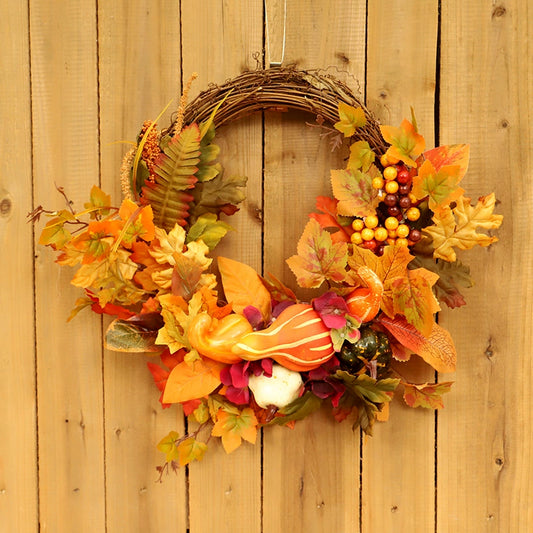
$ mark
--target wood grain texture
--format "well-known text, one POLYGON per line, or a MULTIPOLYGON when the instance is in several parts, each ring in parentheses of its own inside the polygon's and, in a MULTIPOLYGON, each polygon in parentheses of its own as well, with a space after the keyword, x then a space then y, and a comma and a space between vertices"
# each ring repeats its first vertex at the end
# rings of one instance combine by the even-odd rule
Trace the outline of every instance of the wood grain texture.
POLYGON ((501 240, 493 248, 477 250, 463 258, 472 268, 477 285, 467 293, 468 307, 456 313, 445 313, 443 321, 455 338, 460 356, 453 394, 449 396, 446 409, 439 417, 438 466, 437 477, 438 510, 437 523, 439 532, 501 532, 530 531, 533 523, 531 442, 533 437, 531 377, 533 372, 531 353, 532 335, 530 325, 533 301, 533 232, 529 217, 533 203, 533 191, 530 180, 533 150, 530 122, 533 106, 533 72, 530 59, 533 12, 528 1, 511 1, 501 5, 487 0, 466 4, 454 1, 445 3, 442 15, 442 61, 440 110, 442 143, 471 141, 471 163, 465 186, 474 199, 494 189, 499 202, 497 210, 504 215, 504 223, 498 234, 501 240))
POLYGON ((0 121, 4 126, 0 133, 0 150, 2 154, 0 165, 0 295, 0 338, 4 341, 0 350, 0 459, 0 512, 2 527, 7 531, 37 531, 38 506, 37 499, 37 437, 35 381, 33 272, 33 230, 24 218, 31 209, 32 190, 31 147, 31 106, 29 73, 28 12, 26 4, 10 3, 4 7, 0 21, 0 33, 7 37, 0 61, 0 71, 9 74, 9 80, 4 83, 0 103, 0 121))
MULTIPOLYGON (((214 0, 199 3, 188 0, 182 3, 182 74, 184 83, 194 71, 200 75, 191 92, 191 98, 211 82, 220 83, 246 69, 255 68, 256 64, 253 54, 262 50, 262 2, 258 1, 242 3, 214 0)), ((213 531, 230 533, 244 529, 251 533, 259 533, 261 529, 261 445, 259 436, 256 446, 245 443, 231 455, 226 454, 217 439, 210 439, 208 452, 202 463, 191 465, 189 472, 189 525, 191 532, 208 533, 213 531)), ((259 270, 261 266, 261 254, 262 164, 261 121, 255 118, 240 121, 217 133, 217 142, 221 148, 221 162, 227 175, 248 175, 247 198, 240 212, 227 221, 237 230, 228 235, 226 242, 217 247, 216 255, 229 256, 236 260, 242 261, 259 270)))
MULTIPOLYGON (((283 428, 268 428, 264 433, 263 523, 265 532, 289 531, 304 532, 357 531, 359 519, 359 435, 351 430, 350 424, 338 424, 322 413, 316 413, 309 418, 297 423, 294 430, 283 428)), ((296 286, 294 276, 284 261, 296 252, 296 245, 308 219, 307 215, 314 210, 316 195, 331 195, 330 169, 343 167, 338 154, 332 155, 329 146, 319 138, 318 132, 305 124, 314 122, 315 117, 295 113, 276 115, 272 113, 265 117, 265 271, 273 273, 292 287, 296 286)), ((330 67, 332 72, 354 85, 354 79, 364 79, 365 2, 292 1, 287 3, 287 26, 285 64, 296 63, 300 68, 330 67)), ((270 41, 279 49, 283 36, 283 24, 270 24, 270 41)), ((278 15, 272 14, 270 18, 282 20, 283 2, 275 2, 278 15)))
MULTIPOLYGON (((414 108, 420 132, 424 135, 428 148, 434 146, 434 110, 437 61, 438 2, 423 0, 406 3, 383 1, 369 2, 367 52, 367 103, 383 124, 399 125, 404 118, 411 118, 410 106, 414 108)), ((379 424, 373 437, 365 440, 363 448, 362 531, 416 531, 422 533, 432 533, 434 526, 435 419, 433 411, 408 408, 398 393, 391 406, 390 419, 386 424, 379 424)), ((398 364, 398 369, 405 378, 417 383, 435 382, 435 372, 415 356, 408 364, 398 364)))
MULTIPOLYGON (((155 1, 136 0, 132 1, 102 1, 98 3, 99 63, 100 139, 102 186, 118 204, 121 198, 119 175, 122 158, 130 146, 118 141, 134 141, 144 120, 155 118, 170 101, 175 99, 160 121, 159 127, 166 127, 170 122, 170 115, 177 107, 180 85, 180 20, 179 3, 167 0, 155 1)), ((159 395, 146 365, 146 361, 159 362, 159 358, 106 351, 104 359, 106 471, 106 496, 109 502, 123 501, 122 505, 109 505, 107 511, 107 532, 124 532, 124 524, 134 524, 138 531, 162 531, 170 523, 183 532, 187 526, 186 474, 184 469, 176 475, 164 476, 164 484, 154 482, 158 477, 156 466, 163 464, 166 457, 155 449, 156 444, 173 429, 183 435, 184 425, 181 410, 175 408, 163 409, 158 401, 159 395)))
MULTIPOLYGON (((66 320, 80 291, 68 285, 73 272, 53 264, 53 254, 39 248, 36 270, 37 397, 38 401, 40 527, 42 531, 64 532, 77 531, 104 531, 105 525, 104 451, 103 444, 103 398, 100 320, 93 315, 67 324, 66 320)), ((65 204, 53 185, 62 186, 76 206, 82 206, 89 188, 98 174, 98 108, 96 46, 96 15, 93 2, 58 3, 30 2, 30 23, 34 176, 34 192, 39 202, 52 208, 63 208, 65 204)))
MULTIPOLYGON (((263 2, 140 0, 59 2, 52 0, 5 3, 0 25, 5 41, 0 64, 5 76, 0 112, 3 128, 0 137, 0 302, 2 307, 0 369, 0 531, 99 532, 244 532, 248 533, 311 532, 523 533, 533 529, 533 436, 532 403, 533 228, 531 224, 533 151, 530 123, 533 110, 532 40, 533 12, 529 0, 415 2, 288 0, 285 64, 324 68, 353 84, 358 80, 370 106, 385 123, 397 124, 414 105, 421 131, 432 146, 435 117, 439 143, 471 143, 471 164, 463 186, 474 199, 495 189, 504 222, 495 247, 470 251, 462 257, 470 266, 477 285, 466 292, 467 308, 441 312, 439 320, 453 334, 460 358, 454 386, 437 417, 393 403, 390 422, 376 426, 374 438, 361 443, 348 424, 337 425, 323 411, 290 429, 269 427, 255 447, 246 443, 229 457, 212 438, 206 458, 157 485, 154 467, 164 459, 154 446, 171 429, 184 430, 180 409, 162 411, 143 356, 103 353, 101 320, 88 312, 67 324, 66 319, 80 291, 69 284, 73 271, 54 264, 52 252, 34 244, 44 222, 33 229, 23 221, 33 202, 56 210, 65 205, 54 184, 62 186, 77 206, 82 206, 92 185, 99 181, 119 201, 117 173, 125 146, 114 142, 133 139, 142 121, 157 115, 194 70, 200 74, 192 93, 256 66, 253 54, 263 49, 263 2), (437 73, 437 41, 439 34, 440 67, 437 73)), ((229 222, 237 229, 220 253, 273 273, 295 286, 284 260, 293 253, 317 194, 330 194, 329 170, 338 164, 302 114, 271 114, 260 116, 242 120, 219 132, 223 163, 229 173, 249 175, 248 198, 241 212, 229 222)), ((267 1, 271 58, 281 57, 284 0, 267 1)), ((415 369, 420 382, 432 377, 415 369)))

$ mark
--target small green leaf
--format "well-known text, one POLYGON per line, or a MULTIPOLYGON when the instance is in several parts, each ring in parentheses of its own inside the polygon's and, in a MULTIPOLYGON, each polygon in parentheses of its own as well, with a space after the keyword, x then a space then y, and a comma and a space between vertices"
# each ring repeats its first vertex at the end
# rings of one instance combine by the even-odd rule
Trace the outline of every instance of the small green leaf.
POLYGON ((208 246, 210 251, 212 251, 229 230, 233 230, 233 228, 228 224, 218 219, 215 213, 206 213, 201 215, 191 227, 187 233, 186 244, 197 240, 201 240, 208 246))
POLYGON ((285 425, 287 422, 300 420, 308 416, 319 409, 323 401, 308 390, 304 395, 279 410, 279 413, 283 415, 283 417, 275 417, 269 424, 285 425))

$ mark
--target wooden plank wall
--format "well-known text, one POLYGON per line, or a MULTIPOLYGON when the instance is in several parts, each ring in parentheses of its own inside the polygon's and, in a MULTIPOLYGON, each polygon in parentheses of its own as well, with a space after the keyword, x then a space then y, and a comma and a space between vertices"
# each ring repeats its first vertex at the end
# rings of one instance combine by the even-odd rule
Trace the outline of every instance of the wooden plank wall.
MULTIPOLYGON (((267 0, 268 32, 263 1, 187 0, 32 0, 5 3, 0 24, 4 47, 0 62, 4 80, 0 110, 0 310, 0 399, 0 532, 244 532, 248 533, 313 532, 521 533, 533 530, 533 369, 531 319, 533 312, 533 186, 533 141, 530 131, 533 108, 533 10, 528 0, 411 0, 267 0), (143 358, 103 351, 101 320, 87 313, 70 323, 65 322, 78 292, 68 284, 71 273, 54 265, 50 252, 35 245, 39 230, 24 222, 27 213, 38 204, 61 208, 55 184, 63 186, 75 203, 82 204, 92 184, 98 183, 119 198, 117 174, 125 148, 121 141, 134 138, 143 119, 152 118, 173 98, 193 71, 200 73, 193 92, 263 63, 260 52, 267 46, 266 60, 280 61, 286 17, 285 64, 329 69, 352 85, 357 80, 366 102, 384 123, 396 124, 414 108, 428 144, 470 142, 472 158, 465 186, 474 198, 495 189, 505 219, 497 246, 467 254, 477 283, 468 293, 466 309, 441 312, 440 321, 453 333, 460 355, 455 385, 442 412, 414 412, 395 401, 389 422, 379 426, 370 440, 318 414, 290 429, 268 429, 254 448, 247 444, 229 457, 214 443, 204 461, 156 483, 157 441, 171 429, 182 430, 184 421, 178 410, 161 410, 143 358)), ((270 115, 241 121, 223 134, 223 153, 227 171, 249 175, 248 200, 235 221, 238 228, 225 252, 292 281, 283 259, 291 255, 317 194, 329 194, 328 175, 335 161, 304 120, 309 117, 270 115)), ((432 373, 414 368, 417 380, 433 379, 432 373)))

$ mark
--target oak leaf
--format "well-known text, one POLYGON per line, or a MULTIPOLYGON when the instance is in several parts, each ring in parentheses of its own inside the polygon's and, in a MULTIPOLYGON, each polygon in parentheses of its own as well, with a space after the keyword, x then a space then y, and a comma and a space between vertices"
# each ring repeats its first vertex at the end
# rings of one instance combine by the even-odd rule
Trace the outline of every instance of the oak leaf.
POLYGON ((312 218, 307 224, 297 246, 297 254, 287 259, 287 263, 295 275, 300 286, 304 288, 317 288, 326 280, 341 282, 345 279, 348 256, 348 248, 345 242, 333 243, 330 234, 321 228, 319 223, 312 218))
POLYGON ((457 259, 454 247, 464 250, 470 249, 477 245, 487 246, 497 241, 497 237, 476 232, 480 229, 496 229, 501 225, 503 217, 492 213, 496 203, 495 193, 480 198, 475 206, 470 205, 470 199, 462 196, 457 199, 457 205, 453 209, 447 206, 433 216, 434 225, 424 229, 433 239, 434 257, 453 262, 457 259))
POLYGON ((331 170, 331 182, 334 196, 338 200, 337 211, 339 215, 363 217, 375 214, 376 208, 380 201, 379 191, 372 186, 372 176, 359 170, 349 169, 345 170, 331 170))
POLYGON ((216 416, 216 421, 212 431, 212 436, 217 436, 222 438, 222 444, 227 454, 231 453, 241 445, 243 439, 255 445, 257 434, 257 426, 258 422, 252 408, 245 408, 237 414, 220 409, 216 416))
POLYGON ((263 318, 266 321, 270 320, 271 306, 271 297, 269 292, 263 283, 261 278, 253 268, 243 263, 223 257, 218 257, 218 265, 222 280, 222 284, 227 301, 231 304, 236 313, 241 314, 247 306, 252 305, 260 310, 263 318))
POLYGON ((454 372, 456 363, 456 350, 453 341, 449 332, 434 322, 432 328, 430 335, 426 337, 419 332, 416 328, 407 322, 406 318, 402 316, 398 316, 391 318, 382 315, 378 322, 385 327, 401 344, 421 357, 438 372, 447 373, 454 372))

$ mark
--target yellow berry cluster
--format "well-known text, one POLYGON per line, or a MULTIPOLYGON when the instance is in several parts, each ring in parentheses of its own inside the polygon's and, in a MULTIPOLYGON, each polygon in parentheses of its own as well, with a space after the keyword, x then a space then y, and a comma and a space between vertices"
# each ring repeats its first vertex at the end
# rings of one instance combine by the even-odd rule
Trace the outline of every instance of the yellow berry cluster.
POLYGON ((378 190, 381 198, 381 202, 376 214, 354 219, 352 223, 353 232, 351 236, 352 243, 372 250, 379 255, 383 254, 384 247, 388 244, 395 244, 403 246, 412 246, 421 239, 421 231, 413 227, 408 223, 417 221, 421 215, 418 205, 418 199, 411 193, 413 172, 399 161, 383 154, 380 160, 383 167, 383 174, 372 179, 372 187, 378 190))

